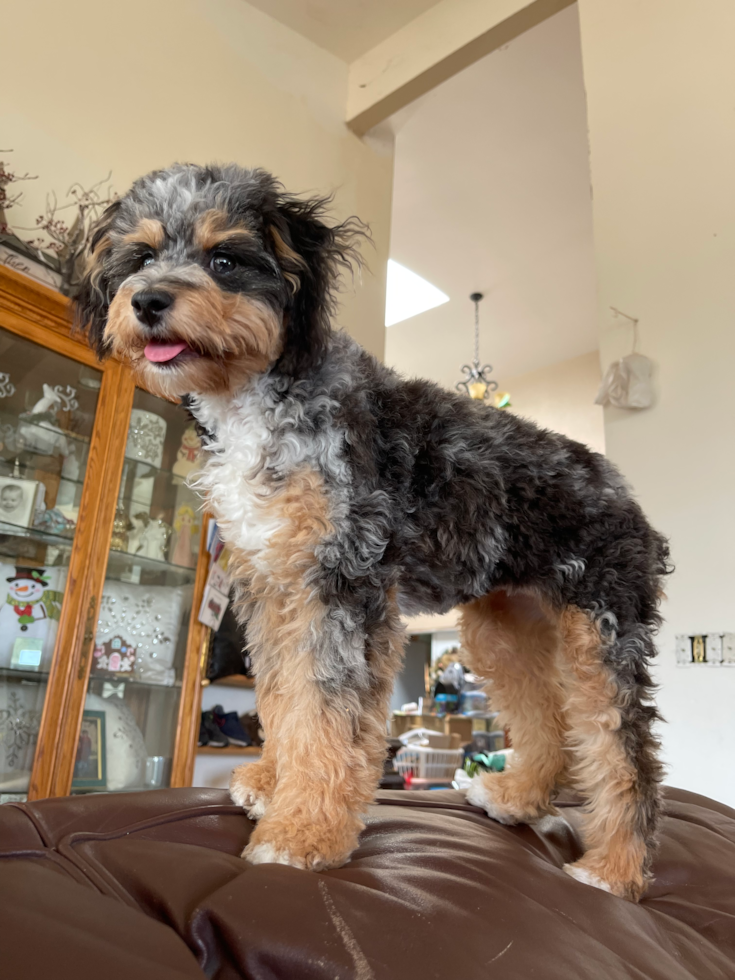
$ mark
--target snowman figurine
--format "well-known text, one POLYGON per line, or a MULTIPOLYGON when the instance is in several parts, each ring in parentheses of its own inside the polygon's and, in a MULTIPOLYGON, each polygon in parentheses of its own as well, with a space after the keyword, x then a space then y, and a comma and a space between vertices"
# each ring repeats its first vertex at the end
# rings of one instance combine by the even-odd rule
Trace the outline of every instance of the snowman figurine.
POLYGON ((41 643, 48 637, 51 620, 58 619, 58 610, 54 597, 58 594, 48 590, 49 578, 44 569, 16 566, 16 574, 7 578, 8 586, 4 604, 0 604, 0 667, 10 666, 10 659, 14 646, 21 638, 34 639, 41 643))
POLYGON ((4 633, 8 628, 14 633, 20 632, 28 636, 45 635, 47 624, 43 625, 41 632, 33 628, 49 618, 49 613, 43 600, 45 591, 50 582, 44 569, 20 567, 16 566, 16 574, 5 579, 9 584, 7 594, 6 603, 0 607, 0 632, 4 633))

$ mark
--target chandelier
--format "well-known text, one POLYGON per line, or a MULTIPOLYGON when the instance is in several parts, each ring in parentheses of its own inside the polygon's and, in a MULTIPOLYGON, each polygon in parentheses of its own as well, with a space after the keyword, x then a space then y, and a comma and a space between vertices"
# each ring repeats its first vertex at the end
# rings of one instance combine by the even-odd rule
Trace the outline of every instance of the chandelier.
POLYGON ((493 369, 490 363, 480 367, 479 341, 479 304, 483 297, 483 293, 475 292, 468 297, 474 304, 474 358, 471 365, 465 364, 461 369, 465 377, 454 386, 459 391, 478 401, 486 401, 493 392, 493 404, 498 408, 505 408, 510 406, 510 395, 506 392, 498 392, 498 382, 490 377, 493 369))

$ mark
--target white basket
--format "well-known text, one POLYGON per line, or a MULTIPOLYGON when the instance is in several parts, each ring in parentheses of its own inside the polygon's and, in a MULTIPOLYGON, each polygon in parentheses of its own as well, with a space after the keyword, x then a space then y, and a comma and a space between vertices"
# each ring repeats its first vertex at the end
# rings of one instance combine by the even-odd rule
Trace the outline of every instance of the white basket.
POLYGON ((415 778, 426 779, 452 779, 456 769, 462 765, 464 754, 463 749, 439 749, 421 746, 409 746, 399 750, 395 757, 395 765, 398 772, 402 775, 406 775, 410 772, 415 778))

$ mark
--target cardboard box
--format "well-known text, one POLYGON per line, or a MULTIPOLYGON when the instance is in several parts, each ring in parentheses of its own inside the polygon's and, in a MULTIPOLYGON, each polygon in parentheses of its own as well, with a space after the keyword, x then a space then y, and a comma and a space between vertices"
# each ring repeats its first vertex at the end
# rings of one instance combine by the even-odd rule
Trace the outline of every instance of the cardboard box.
POLYGON ((459 740, 459 744, 463 745, 472 741, 473 721, 472 717, 461 715, 448 715, 444 720, 446 733, 452 735, 456 734, 459 740))
POLYGON ((425 728, 444 733, 445 729, 444 724, 444 719, 435 715, 425 714, 408 714, 400 712, 394 712, 391 719, 391 736, 398 737, 410 729, 419 728, 425 728))

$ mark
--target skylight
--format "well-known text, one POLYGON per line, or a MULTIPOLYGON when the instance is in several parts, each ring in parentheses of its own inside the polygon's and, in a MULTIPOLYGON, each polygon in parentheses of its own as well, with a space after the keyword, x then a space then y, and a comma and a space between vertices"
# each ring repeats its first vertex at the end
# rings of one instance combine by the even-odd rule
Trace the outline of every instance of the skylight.
POLYGON ((385 327, 390 326, 450 301, 449 297, 436 287, 420 276, 389 258, 387 274, 387 289, 385 319, 385 327))

